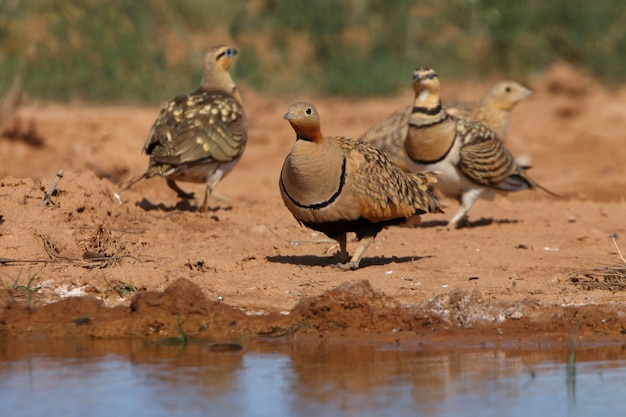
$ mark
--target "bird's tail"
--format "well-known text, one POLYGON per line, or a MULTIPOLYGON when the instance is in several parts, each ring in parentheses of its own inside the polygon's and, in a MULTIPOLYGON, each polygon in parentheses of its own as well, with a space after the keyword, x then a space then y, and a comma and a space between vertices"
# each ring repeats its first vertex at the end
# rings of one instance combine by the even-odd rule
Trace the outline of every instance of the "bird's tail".
POLYGON ((440 173, 440 171, 423 171, 411 173, 418 181, 422 186, 428 196, 430 201, 428 203, 430 213, 444 213, 443 206, 439 201, 438 197, 435 195, 434 190, 433 184, 437 183, 437 177, 440 173))
POLYGON ((138 176, 126 181, 122 183, 120 187, 120 191, 123 191, 128 189, 141 180, 147 178, 147 172, 144 172, 144 173, 138 176))
POLYGON ((534 181, 532 183, 533 187, 540 189, 546 193, 556 198, 562 199, 563 197, 560 195, 551 191, 540 184, 534 181))
POLYGON ((437 177, 440 173, 440 171, 419 171, 421 172, 416 172, 412 173, 413 176, 418 178, 421 183, 427 186, 431 186, 430 185, 438 182, 437 177))

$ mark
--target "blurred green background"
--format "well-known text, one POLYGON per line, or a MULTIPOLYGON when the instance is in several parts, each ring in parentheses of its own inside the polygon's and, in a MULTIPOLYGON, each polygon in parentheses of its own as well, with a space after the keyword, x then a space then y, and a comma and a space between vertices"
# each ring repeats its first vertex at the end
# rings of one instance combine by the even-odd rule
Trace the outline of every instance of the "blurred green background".
POLYGON ((478 80, 506 77, 521 80, 540 72, 555 61, 564 60, 607 83, 624 82, 623 63, 626 57, 626 10, 622 0, 394 0, 230 0, 0 0, 0 95, 19 77, 24 89, 31 97, 57 101, 80 100, 99 102, 154 103, 190 91, 199 83, 203 50, 217 39, 221 43, 230 38, 241 51, 233 71, 235 80, 261 92, 280 94, 295 90, 316 94, 352 96, 392 94, 405 87, 415 66, 430 66, 448 78, 478 80))

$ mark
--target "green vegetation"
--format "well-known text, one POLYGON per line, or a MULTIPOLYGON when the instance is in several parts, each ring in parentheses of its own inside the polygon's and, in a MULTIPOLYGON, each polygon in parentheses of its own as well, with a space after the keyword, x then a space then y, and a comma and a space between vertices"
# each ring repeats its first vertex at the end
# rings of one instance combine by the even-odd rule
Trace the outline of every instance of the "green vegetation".
POLYGON ((108 286, 107 292, 115 292, 118 296, 123 297, 131 295, 139 290, 138 288, 122 280, 116 279, 109 280, 105 278, 105 280, 108 286))
POLYGON ((162 338, 157 341, 157 344, 169 346, 178 346, 184 349, 188 344, 189 338, 182 326, 179 315, 176 315, 177 323, 177 329, 179 334, 176 336, 162 338))
POLYGON ((504 76, 522 80, 557 60, 565 60, 607 82, 622 82, 626 76, 621 66, 626 54, 626 10, 619 0, 556 0, 550 1, 458 0, 323 0, 306 2, 289 0, 243 0, 232 2, 217 0, 44 0, 36 1, 0 0, 0 94, 19 76, 25 89, 33 97, 52 100, 84 100, 102 102, 157 102, 192 89, 199 82, 203 49, 210 44, 231 38, 242 52, 233 70, 237 80, 264 92, 289 93, 296 91, 317 94, 352 95, 390 94, 406 86, 411 70, 417 66, 432 66, 445 77, 475 79, 504 76))
POLYGON ((36 281, 38 280, 37 273, 30 275, 28 280, 26 284, 20 284, 20 274, 16 277, 11 287, 13 289, 19 292, 29 305, 31 304, 35 295, 46 287, 39 285, 35 285, 36 281))

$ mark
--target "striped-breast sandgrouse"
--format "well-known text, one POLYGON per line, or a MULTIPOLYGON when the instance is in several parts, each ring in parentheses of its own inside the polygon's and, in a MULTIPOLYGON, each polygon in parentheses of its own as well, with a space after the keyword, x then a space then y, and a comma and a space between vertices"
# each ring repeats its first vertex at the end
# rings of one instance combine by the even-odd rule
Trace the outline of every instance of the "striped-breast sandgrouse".
POLYGON ((419 221, 419 214, 441 211, 437 198, 428 191, 429 185, 437 181, 433 173, 408 173, 396 166, 385 153, 371 145, 342 137, 324 137, 321 131, 319 113, 311 103, 299 102, 290 106, 283 118, 289 121, 296 134, 296 142, 285 160, 281 171, 279 183, 281 195, 286 206, 300 224, 323 233, 339 242, 341 264, 335 265, 344 269, 357 269, 364 253, 377 234, 387 226, 419 221), (347 232, 355 232, 360 244, 349 261, 346 245, 347 232))
MULTIPOLYGON (((511 111, 519 101, 531 95, 532 91, 513 81, 501 81, 490 87, 480 99, 474 102, 461 102, 447 108, 448 113, 462 118, 476 121, 493 130, 502 141, 507 135, 511 111)), ((358 139, 376 146, 385 151, 402 169, 409 170, 405 159, 404 144, 408 129, 408 121, 413 107, 409 105, 394 112, 388 117, 362 134, 358 139)))
POLYGON ((460 206, 457 212, 448 223, 449 228, 459 227, 470 209, 478 198, 492 199, 497 192, 526 190, 532 188, 539 188, 551 194, 555 195, 530 178, 524 168, 520 167, 494 131, 477 122, 455 117, 449 114, 443 109, 440 99, 440 81, 435 71, 428 68, 418 68, 413 73, 413 84, 415 98, 409 120, 405 148, 408 163, 412 170, 439 170, 438 180, 434 187, 438 189, 445 195, 458 199, 460 206))
POLYGON ((233 47, 222 45, 209 48, 205 55, 203 75, 200 87, 190 94, 176 97, 164 105, 152 127, 142 151, 150 156, 148 169, 140 176, 123 185, 122 189, 128 188, 141 179, 157 176, 165 177, 169 187, 178 193, 178 197, 186 199, 193 198, 195 194, 184 192, 174 181, 179 181, 206 184, 204 200, 200 210, 206 213, 209 197, 217 183, 229 173, 241 158, 247 139, 247 123, 240 94, 229 72, 233 60, 238 51, 233 47))

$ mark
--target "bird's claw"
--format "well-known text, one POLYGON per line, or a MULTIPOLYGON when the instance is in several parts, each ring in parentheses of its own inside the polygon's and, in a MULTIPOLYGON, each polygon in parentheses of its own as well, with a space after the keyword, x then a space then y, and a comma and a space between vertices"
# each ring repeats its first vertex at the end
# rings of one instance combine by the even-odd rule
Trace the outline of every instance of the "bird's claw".
POLYGON ((359 268, 359 262, 350 261, 348 262, 334 264, 333 263, 332 268, 344 270, 355 270, 359 268))

